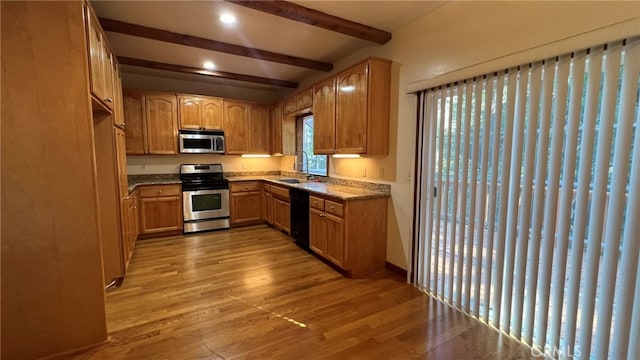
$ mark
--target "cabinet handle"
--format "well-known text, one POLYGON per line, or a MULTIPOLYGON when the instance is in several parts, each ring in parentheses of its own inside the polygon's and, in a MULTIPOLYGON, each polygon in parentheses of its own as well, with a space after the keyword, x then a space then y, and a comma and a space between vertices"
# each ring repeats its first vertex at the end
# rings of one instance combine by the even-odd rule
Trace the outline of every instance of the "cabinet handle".
POLYGON ((157 193, 160 194, 162 193, 162 190, 158 190, 157 193))
POLYGON ((322 213, 318 215, 321 217, 323 217, 326 216, 322 213))
POLYGON ((334 209, 335 208, 332 204, 332 206, 330 206, 330 209, 334 209))
POLYGON ((248 189, 250 187, 246 186, 245 185, 244 189, 248 189))
POLYGON ((114 101, 110 98, 106 98, 103 100, 109 103, 111 103, 114 101))

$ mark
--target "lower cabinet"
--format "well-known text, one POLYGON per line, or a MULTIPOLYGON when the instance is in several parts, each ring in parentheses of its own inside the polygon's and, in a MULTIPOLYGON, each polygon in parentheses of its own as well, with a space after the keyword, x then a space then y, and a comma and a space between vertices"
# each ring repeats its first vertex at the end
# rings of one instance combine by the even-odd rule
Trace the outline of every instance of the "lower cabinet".
POLYGON ((272 225, 276 228, 289 234, 290 232, 290 207, 289 192, 288 188, 278 186, 274 185, 271 185, 271 192, 273 204, 273 208, 272 212, 273 216, 273 221, 272 225))
POLYGON ((232 226, 253 224, 262 222, 263 216, 262 212, 263 194, 261 181, 241 181, 239 182, 234 182, 230 184, 230 222, 232 226))
POLYGON ((265 183, 263 184, 262 197, 262 217, 268 225, 273 225, 273 200, 271 192, 271 185, 265 183))
POLYGON ((344 200, 312 195, 309 200, 309 207, 310 248, 316 253, 345 271, 348 276, 359 276, 385 267, 386 257, 387 198, 344 200))
POLYGON ((122 219, 123 233, 123 256, 126 270, 131 259, 136 240, 137 240, 139 230, 138 213, 138 192, 136 190, 123 199, 122 209, 123 209, 122 219))
POLYGON ((139 188, 139 230, 140 236, 149 237, 174 233, 181 233, 183 230, 183 214, 182 205, 181 188, 179 184, 172 185, 144 185, 139 188))

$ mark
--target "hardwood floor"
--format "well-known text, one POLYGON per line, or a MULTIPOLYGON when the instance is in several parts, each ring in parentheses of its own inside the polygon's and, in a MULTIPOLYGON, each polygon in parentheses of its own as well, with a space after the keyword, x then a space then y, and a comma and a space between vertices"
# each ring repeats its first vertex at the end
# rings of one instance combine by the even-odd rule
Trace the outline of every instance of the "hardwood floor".
POLYGON ((528 348, 435 300, 409 285, 401 278, 385 270, 362 280, 345 278, 294 244, 284 234, 265 226, 252 227, 196 235, 137 241, 128 275, 121 287, 107 293, 107 311, 110 343, 74 357, 80 359, 402 359, 531 358, 528 348))

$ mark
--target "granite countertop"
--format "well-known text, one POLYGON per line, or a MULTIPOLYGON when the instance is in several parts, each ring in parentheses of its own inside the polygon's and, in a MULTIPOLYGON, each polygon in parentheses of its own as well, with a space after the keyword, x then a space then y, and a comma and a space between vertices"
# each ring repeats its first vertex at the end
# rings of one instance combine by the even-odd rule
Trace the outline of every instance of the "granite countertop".
POLYGON ((271 183, 286 187, 295 188, 307 191, 312 194, 328 196, 344 200, 366 199, 373 198, 388 197, 391 195, 387 192, 360 187, 340 185, 330 183, 309 181, 298 179, 301 183, 288 183, 280 180, 283 179, 289 179, 292 177, 280 176, 236 176, 227 178, 230 182, 258 180, 267 181, 271 183))
MULTIPOLYGON (((351 186, 327 182, 318 182, 297 178, 300 183, 288 183, 281 180, 286 179, 291 179, 291 176, 264 174, 266 175, 233 175, 225 177, 231 182, 242 181, 265 181, 289 188, 295 188, 307 191, 312 194, 322 195, 337 198, 343 200, 365 199, 372 198, 389 197, 391 193, 387 190, 381 190, 380 184, 359 182, 357 186, 351 186)), ((181 184, 179 174, 153 174, 151 175, 130 175, 128 178, 128 184, 129 192, 134 191, 137 186, 144 185, 175 184, 181 184)), ((337 179, 330 179, 333 181, 340 181, 337 179)))
POLYGON ((155 174, 151 175, 132 175, 128 176, 128 189, 130 193, 135 190, 137 186, 144 185, 153 185, 176 184, 181 184, 179 174, 155 174))

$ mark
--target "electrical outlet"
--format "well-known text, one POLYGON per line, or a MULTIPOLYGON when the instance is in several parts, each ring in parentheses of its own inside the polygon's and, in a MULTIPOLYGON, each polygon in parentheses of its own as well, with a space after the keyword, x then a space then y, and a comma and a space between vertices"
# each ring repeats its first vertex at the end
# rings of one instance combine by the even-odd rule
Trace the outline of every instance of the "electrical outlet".
POLYGON ((406 176, 406 180, 407 182, 411 182, 412 175, 411 170, 407 170, 406 176))
POLYGON ((367 176, 366 173, 366 168, 363 168, 362 177, 366 177, 367 176))
POLYGON ((379 178, 384 178, 384 168, 379 168, 379 178))

